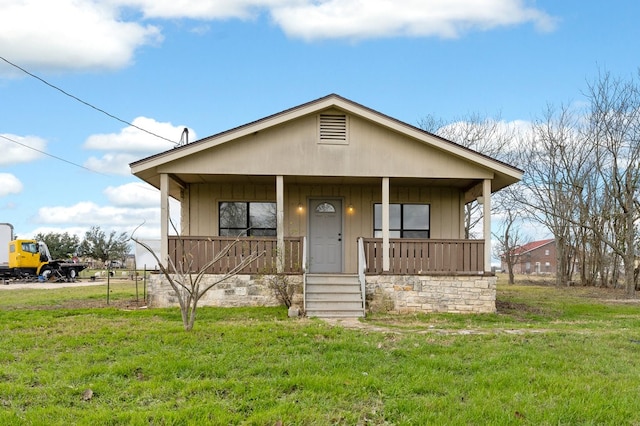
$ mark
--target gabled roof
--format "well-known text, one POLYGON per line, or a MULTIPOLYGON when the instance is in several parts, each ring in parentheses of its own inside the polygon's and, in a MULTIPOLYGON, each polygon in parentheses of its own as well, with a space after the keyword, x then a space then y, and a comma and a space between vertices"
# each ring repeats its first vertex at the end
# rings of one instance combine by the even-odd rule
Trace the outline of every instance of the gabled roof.
POLYGON ((554 242, 556 239, 546 239, 544 240, 534 241, 513 249, 513 254, 520 256, 549 244, 554 242))
POLYGON ((167 164, 222 145, 240 138, 248 136, 293 120, 329 109, 337 109, 372 122, 387 129, 428 145, 448 155, 463 159, 478 166, 491 171, 494 175, 493 183, 496 190, 513 183, 521 179, 523 171, 519 169, 428 132, 340 96, 336 94, 331 94, 326 96, 243 125, 142 159, 129 164, 133 174, 150 183, 157 181, 158 168, 167 164))

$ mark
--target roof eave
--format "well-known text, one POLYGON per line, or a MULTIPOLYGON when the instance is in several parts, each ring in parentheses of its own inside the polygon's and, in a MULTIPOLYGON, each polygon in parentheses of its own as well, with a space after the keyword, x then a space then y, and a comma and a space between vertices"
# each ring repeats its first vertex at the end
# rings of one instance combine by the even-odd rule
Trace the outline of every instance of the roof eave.
POLYGON ((174 148, 130 163, 131 173, 144 180, 151 177, 147 172, 165 164, 183 157, 195 154, 201 151, 297 118, 331 108, 337 108, 380 124, 386 127, 459 157, 475 163, 493 171, 499 176, 492 191, 498 190, 521 180, 524 172, 520 169, 416 127, 335 94, 331 94, 326 96, 220 133, 212 135, 186 145, 174 148))

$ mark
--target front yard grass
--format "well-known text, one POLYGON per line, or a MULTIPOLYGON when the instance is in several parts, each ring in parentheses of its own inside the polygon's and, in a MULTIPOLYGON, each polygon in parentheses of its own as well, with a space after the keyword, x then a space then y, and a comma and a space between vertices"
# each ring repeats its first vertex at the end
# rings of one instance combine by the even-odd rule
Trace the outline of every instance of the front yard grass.
POLYGON ((206 424, 312 425, 350 424, 640 424, 640 305, 621 300, 621 292, 585 288, 558 288, 550 286, 498 284, 498 313, 483 315, 373 315, 356 324, 329 323, 315 319, 289 319, 284 308, 201 308, 193 332, 183 332, 178 309, 136 309, 134 285, 126 282, 113 284, 112 305, 98 304, 105 293, 105 286, 49 290, 16 290, 0 292, 0 424, 159 424, 163 425, 206 424))

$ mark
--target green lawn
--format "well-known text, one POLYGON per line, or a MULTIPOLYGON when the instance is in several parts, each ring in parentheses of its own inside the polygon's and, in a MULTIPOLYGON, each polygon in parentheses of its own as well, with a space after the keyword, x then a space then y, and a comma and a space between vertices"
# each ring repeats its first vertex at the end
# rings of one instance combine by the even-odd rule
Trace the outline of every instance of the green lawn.
POLYGON ((201 308, 193 332, 183 332, 178 309, 136 309, 134 283, 113 283, 109 307, 105 307, 106 286, 49 290, 0 291, 0 424, 134 424, 147 425, 256 424, 260 425, 391 424, 640 424, 640 305, 613 300, 622 296, 620 292, 591 289, 498 285, 498 314, 476 315, 377 315, 366 318, 357 329, 316 320, 287 318, 285 308, 201 308))

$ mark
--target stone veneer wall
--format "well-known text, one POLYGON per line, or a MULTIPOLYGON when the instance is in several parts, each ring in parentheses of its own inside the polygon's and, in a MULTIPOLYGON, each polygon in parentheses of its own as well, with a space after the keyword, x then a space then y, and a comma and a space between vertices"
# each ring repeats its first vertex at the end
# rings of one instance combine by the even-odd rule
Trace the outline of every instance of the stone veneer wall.
MULTIPOLYGON (((263 275, 258 276, 250 275, 236 275, 218 284, 210 290, 200 299, 199 306, 238 307, 261 306, 278 306, 282 304, 275 296, 273 290, 269 288, 268 279, 273 276, 263 275)), ((166 279, 162 274, 151 274, 147 284, 148 306, 159 308, 178 306, 178 301, 175 293, 166 279)), ((301 307, 302 303, 301 285, 303 276, 287 275, 288 282, 297 286, 293 301, 301 307)), ((201 287, 206 287, 210 283, 220 278, 220 275, 205 275, 200 283, 201 287)))
POLYGON ((366 283, 367 305, 370 310, 378 310, 395 311, 400 313, 413 312, 483 313, 494 313, 496 309, 496 287, 497 277, 493 276, 414 276, 380 275, 380 276, 366 276, 366 283))
MULTIPOLYGON (((393 311, 401 313, 414 312, 482 313, 492 313, 496 311, 496 276, 415 276, 381 275, 366 277, 366 288, 367 308, 371 311, 393 311)), ((237 307, 258 306, 276 306, 281 305, 268 285, 268 280, 273 276, 263 275, 237 275, 217 285, 206 293, 200 301, 199 306, 237 307)), ((178 306, 176 295, 166 279, 160 274, 152 274, 147 284, 148 302, 149 307, 171 307, 178 306)), ((303 303, 302 298, 302 275, 287 275, 288 282, 296 286, 293 304, 301 307, 303 303)), ((220 277, 216 275, 204 275, 201 286, 220 277)))

